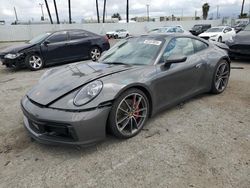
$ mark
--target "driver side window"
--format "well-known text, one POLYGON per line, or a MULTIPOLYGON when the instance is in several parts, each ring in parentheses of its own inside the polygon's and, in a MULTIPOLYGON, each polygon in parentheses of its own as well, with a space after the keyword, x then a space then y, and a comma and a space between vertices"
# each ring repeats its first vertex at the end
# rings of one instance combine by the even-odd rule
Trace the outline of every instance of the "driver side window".
POLYGON ((195 52, 192 40, 191 38, 187 38, 184 37, 180 38, 174 38, 170 41, 165 49, 162 59, 163 59, 163 61, 167 60, 170 55, 183 56, 189 56, 195 53, 195 52))
POLYGON ((49 42, 52 43, 62 42, 67 40, 67 32, 58 32, 56 33, 55 33, 50 37, 48 39, 49 42))

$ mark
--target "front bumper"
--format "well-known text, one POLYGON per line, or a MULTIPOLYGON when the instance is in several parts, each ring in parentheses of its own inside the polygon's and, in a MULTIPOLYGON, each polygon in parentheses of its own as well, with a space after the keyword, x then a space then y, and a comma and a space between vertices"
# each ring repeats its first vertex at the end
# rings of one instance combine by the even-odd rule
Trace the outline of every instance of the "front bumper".
POLYGON ((19 57, 15 59, 9 59, 2 57, 0 57, 0 62, 7 67, 12 68, 21 67, 25 66, 24 59, 24 57, 19 57))
POLYGON ((111 107, 96 108, 92 110, 80 112, 76 112, 60 110, 39 106, 30 101, 27 97, 24 97, 21 102, 21 105, 24 116, 24 125, 28 132, 30 136, 39 142, 45 144, 55 144, 78 145, 89 145, 93 144, 102 140, 106 137, 106 124, 109 113, 111 107))

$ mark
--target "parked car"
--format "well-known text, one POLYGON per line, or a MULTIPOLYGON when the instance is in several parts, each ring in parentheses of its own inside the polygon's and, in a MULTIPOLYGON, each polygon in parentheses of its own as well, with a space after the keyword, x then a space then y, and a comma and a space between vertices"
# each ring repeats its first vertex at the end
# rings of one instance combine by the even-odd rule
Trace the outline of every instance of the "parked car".
POLYGON ((213 27, 209 29, 205 32, 198 36, 206 40, 220 42, 226 42, 228 40, 232 39, 236 34, 235 30, 233 28, 226 26, 220 26, 216 27, 213 27))
POLYGON ((238 58, 242 57, 246 57, 250 58, 250 23, 244 30, 236 34, 237 35, 230 40, 225 43, 229 46, 229 54, 231 58, 234 58, 238 57, 238 58))
POLYGON ((179 26, 164 26, 166 27, 161 27, 150 30, 149 33, 153 34, 154 33, 159 33, 163 34, 166 33, 164 34, 171 33, 180 33, 185 34, 189 34, 191 33, 185 30, 179 26))
MULTIPOLYGON (((192 35, 170 34, 155 34, 128 38, 116 44, 100 58, 98 62, 77 63, 58 68, 52 69, 44 73, 38 84, 29 91, 23 98, 21 102, 21 106, 24 116, 24 124, 31 137, 42 143, 50 143, 76 145, 92 144, 105 138, 106 130, 110 130, 112 134, 119 138, 129 138, 134 136, 140 132, 148 119, 164 109, 179 103, 201 93, 211 92, 215 94, 221 93, 226 89, 230 73, 230 60, 226 51, 213 44, 192 35)), ((220 43, 222 47, 227 45, 220 43)))
POLYGON ((206 31, 211 28, 211 24, 197 24, 195 25, 194 25, 190 31, 193 35, 197 36, 202 33, 206 31))
POLYGON ((129 31, 128 31, 124 29, 118 29, 118 30, 107 32, 106 35, 108 38, 115 38, 115 39, 128 37, 129 35, 129 31))
POLYGON ((28 42, 24 44, 14 45, 6 48, 0 51, 0 59, 3 65, 6 65, 6 67, 25 67, 25 66, 31 70, 38 70, 42 68, 46 65, 59 63, 66 62, 78 61, 84 59, 92 59, 93 61, 98 60, 102 52, 109 49, 110 45, 106 36, 102 36, 83 30, 61 30, 63 31, 49 32, 45 33, 38 36, 34 38, 28 42))
POLYGON ((249 21, 243 20, 245 21, 241 21, 237 22, 235 26, 232 27, 235 29, 236 33, 237 33, 245 29, 246 26, 248 25, 249 21))

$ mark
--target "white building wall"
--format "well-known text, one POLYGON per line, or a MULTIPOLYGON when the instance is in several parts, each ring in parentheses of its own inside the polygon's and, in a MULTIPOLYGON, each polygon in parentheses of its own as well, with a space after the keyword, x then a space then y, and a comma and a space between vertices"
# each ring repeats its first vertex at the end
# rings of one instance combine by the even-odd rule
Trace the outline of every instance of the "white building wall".
POLYGON ((104 34, 108 31, 111 31, 117 29, 125 29, 129 30, 130 34, 135 35, 145 34, 148 31, 157 27, 176 25, 181 25, 187 30, 191 29, 194 24, 210 24, 213 26, 221 25, 223 20, 196 20, 198 21, 192 20, 194 21, 177 21, 155 22, 146 22, 128 23, 130 24, 124 23, 108 23, 100 24, 96 23, 80 24, 62 24, 58 25, 56 24, 50 25, 52 24, 34 25, 0 25, 0 41, 20 41, 29 40, 38 35, 45 32, 50 31, 54 31, 64 29, 84 29, 96 33, 100 34, 104 34))

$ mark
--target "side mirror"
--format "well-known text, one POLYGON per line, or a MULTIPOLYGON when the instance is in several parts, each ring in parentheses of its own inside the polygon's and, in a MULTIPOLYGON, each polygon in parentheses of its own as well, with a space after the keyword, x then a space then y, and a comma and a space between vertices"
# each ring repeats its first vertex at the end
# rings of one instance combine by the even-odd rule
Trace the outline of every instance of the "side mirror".
POLYGON ((51 43, 47 40, 42 43, 46 46, 51 43))
POLYGON ((229 30, 224 30, 223 33, 227 33, 228 31, 229 30))
POLYGON ((182 55, 171 55, 165 60, 165 64, 180 63, 182 63, 186 61, 187 59, 187 57, 182 55))

